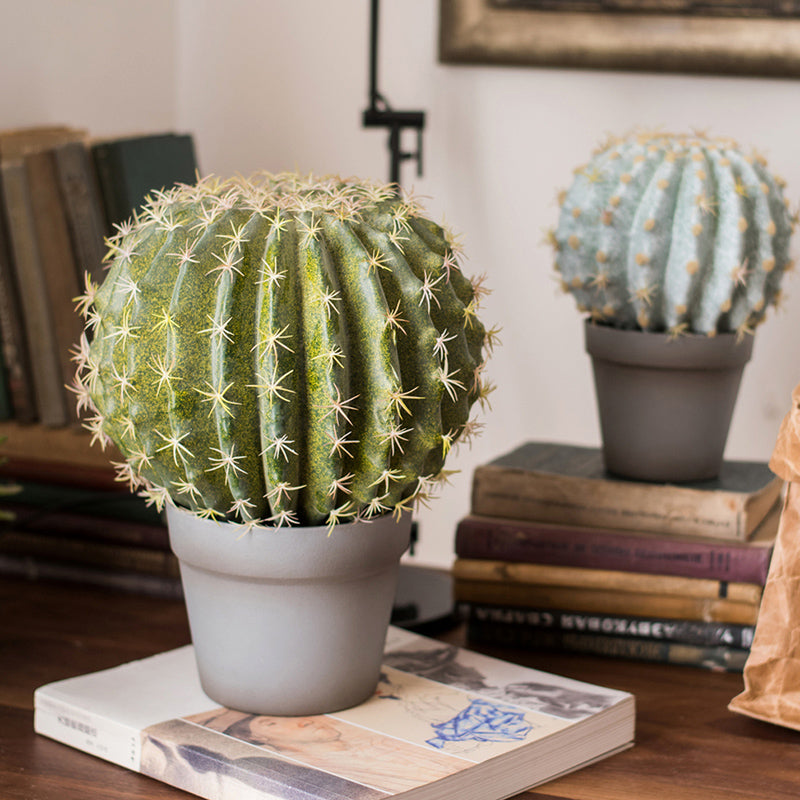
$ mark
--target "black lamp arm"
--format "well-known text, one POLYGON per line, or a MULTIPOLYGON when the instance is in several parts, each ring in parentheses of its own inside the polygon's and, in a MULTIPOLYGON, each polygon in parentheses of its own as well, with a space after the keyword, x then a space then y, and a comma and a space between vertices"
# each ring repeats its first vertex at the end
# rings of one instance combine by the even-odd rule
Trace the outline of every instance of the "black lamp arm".
POLYGON ((379 0, 371 0, 370 37, 370 68, 369 107, 363 112, 362 123, 365 128, 380 127, 386 128, 389 132, 388 145, 390 153, 390 183, 400 185, 400 164, 406 160, 417 160, 417 175, 421 177, 423 161, 422 132, 425 125, 425 111, 395 111, 377 88, 378 34, 379 0), (417 130, 416 147, 413 151, 403 151, 402 146, 402 132, 406 129, 417 130))

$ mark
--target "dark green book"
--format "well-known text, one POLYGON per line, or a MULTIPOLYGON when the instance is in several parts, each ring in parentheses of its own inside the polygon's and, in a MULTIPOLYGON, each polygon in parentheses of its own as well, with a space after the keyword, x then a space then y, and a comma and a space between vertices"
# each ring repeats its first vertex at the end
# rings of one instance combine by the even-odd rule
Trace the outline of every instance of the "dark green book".
POLYGON ((717 479, 687 483, 660 483, 633 481, 606 473, 600 448, 541 442, 526 442, 505 455, 476 468, 473 479, 471 513, 476 515, 620 530, 675 534, 747 541, 779 497, 783 483, 763 462, 725 461, 717 479))
POLYGON ((165 525, 162 515, 151 505, 147 505, 145 500, 121 487, 117 491, 85 489, 80 487, 24 480, 13 482, 18 489, 14 495, 4 498, 0 507, 13 511, 20 509, 30 510, 35 509, 38 516, 53 516, 62 513, 79 514, 135 522, 155 526, 165 525))
POLYGON ((472 645, 514 647, 527 650, 542 650, 619 658, 640 661, 664 663, 705 668, 713 671, 742 672, 749 653, 749 648, 715 645, 690 644, 639 637, 628 637, 585 632, 546 630, 540 628, 509 626, 494 622, 488 624, 472 619, 467 624, 467 640, 472 645))
POLYGON ((171 188, 179 183, 195 183, 197 174, 197 163, 193 139, 190 134, 161 133, 99 141, 92 145, 92 152, 110 233, 115 225, 128 220, 152 192, 171 188))

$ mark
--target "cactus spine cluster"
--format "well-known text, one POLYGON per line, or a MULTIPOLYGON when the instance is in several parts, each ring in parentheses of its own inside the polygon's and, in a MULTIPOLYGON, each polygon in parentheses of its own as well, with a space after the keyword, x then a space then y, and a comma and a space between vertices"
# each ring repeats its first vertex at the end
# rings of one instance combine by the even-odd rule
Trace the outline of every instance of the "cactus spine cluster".
POLYGON ((393 188, 358 181, 261 173, 249 179, 209 179, 154 195, 140 214, 110 241, 110 271, 100 287, 89 284, 79 306, 88 324, 79 348, 76 386, 79 406, 91 409, 87 425, 100 442, 113 441, 125 457, 120 474, 159 505, 167 500, 207 517, 268 525, 327 525, 404 509, 427 496, 441 474, 450 445, 475 433, 479 423, 469 419, 470 407, 491 391, 481 374, 495 335, 476 317, 483 285, 462 275, 453 245, 443 229, 426 218, 414 198, 397 196, 393 188))
POLYGON ((557 229, 550 234, 563 289, 573 294, 580 310, 598 322, 618 327, 664 332, 676 336, 685 333, 713 334, 734 331, 740 335, 751 333, 764 318, 768 306, 779 303, 782 274, 790 267, 789 245, 793 224, 783 193, 783 182, 770 173, 760 155, 745 156, 732 140, 695 135, 680 136, 658 133, 640 133, 619 139, 613 138, 597 150, 587 165, 576 170, 572 185, 560 198, 561 209, 557 229))

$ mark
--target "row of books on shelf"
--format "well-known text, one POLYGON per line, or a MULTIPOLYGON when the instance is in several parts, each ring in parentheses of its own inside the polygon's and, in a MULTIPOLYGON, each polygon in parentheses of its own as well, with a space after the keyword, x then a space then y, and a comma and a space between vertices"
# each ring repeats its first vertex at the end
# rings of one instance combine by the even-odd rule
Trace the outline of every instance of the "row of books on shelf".
POLYGON ((57 580, 158 596, 177 598, 182 596, 178 563, 169 546, 168 531, 162 515, 138 497, 121 488, 91 488, 23 479, 14 483, 14 493, 2 498, 0 505, 0 575, 57 580))
POLYGON ((476 644, 576 652, 742 671, 749 652, 780 518, 783 484, 764 463, 727 461, 717 479, 691 484, 653 484, 614 478, 605 472, 600 449, 530 441, 474 471, 471 511, 457 526, 453 573, 455 598, 465 613, 469 641, 476 644))
POLYGON ((129 218, 151 192, 196 179, 197 162, 191 134, 150 133, 93 140, 86 130, 67 126, 43 126, 0 132, 0 331, 2 362, 0 373, 0 418, 39 423, 53 427, 68 425, 77 420, 74 399, 65 388, 73 382, 72 352, 82 333, 82 322, 75 309, 76 298, 83 293, 87 273, 95 283, 102 280, 106 237, 129 218))

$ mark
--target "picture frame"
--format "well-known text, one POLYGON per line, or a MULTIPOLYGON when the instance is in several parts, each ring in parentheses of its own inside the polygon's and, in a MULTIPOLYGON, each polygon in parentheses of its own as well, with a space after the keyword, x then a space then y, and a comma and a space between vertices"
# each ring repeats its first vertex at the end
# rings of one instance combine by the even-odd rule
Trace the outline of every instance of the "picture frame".
MULTIPOLYGON (((533 7, 536 3, 514 0, 440 0, 439 62, 446 64, 475 65, 480 64, 683 73, 792 78, 800 77, 800 16, 770 16, 765 0, 734 0, 728 3, 725 14, 702 16, 690 13, 663 13, 653 8, 669 8, 672 0, 627 0, 626 7, 647 9, 642 11, 592 11, 558 10, 558 0, 551 0, 548 11, 533 7)), ((587 5, 605 5, 597 0, 588 0, 587 5)))

